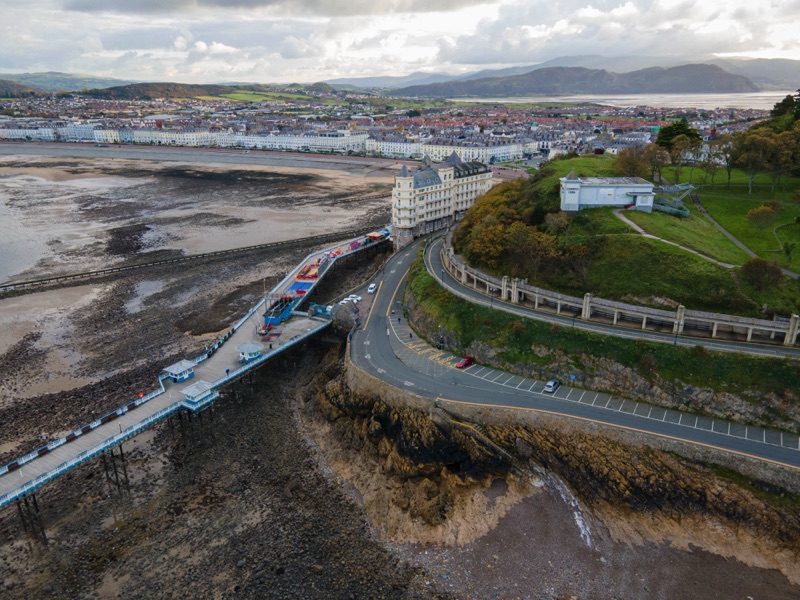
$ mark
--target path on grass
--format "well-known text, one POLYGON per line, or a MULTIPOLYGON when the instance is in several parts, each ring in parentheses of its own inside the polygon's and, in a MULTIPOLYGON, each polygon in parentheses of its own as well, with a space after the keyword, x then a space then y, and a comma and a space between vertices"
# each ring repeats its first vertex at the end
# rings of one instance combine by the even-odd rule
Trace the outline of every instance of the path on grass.
MULTIPOLYGON (((621 213, 621 209, 617 208, 612 210, 612 213, 628 226, 632 228, 644 237, 660 241, 674 246, 699 257, 704 260, 708 261, 728 269, 733 269, 736 265, 719 261, 690 248, 681 245, 669 240, 664 239, 648 233, 641 227, 637 224, 629 219, 621 213)), ((751 251, 747 249, 739 242, 717 224, 715 224, 739 246, 751 256, 755 256, 751 251)))
MULTIPOLYGON (((752 258, 758 257, 758 255, 746 246, 728 231, 710 215, 707 209, 702 204, 699 198, 692 197, 692 199, 700 210, 700 213, 713 225, 738 247, 741 249, 752 258)), ((800 278, 800 274, 781 267, 781 271, 786 275, 794 279, 800 278)))

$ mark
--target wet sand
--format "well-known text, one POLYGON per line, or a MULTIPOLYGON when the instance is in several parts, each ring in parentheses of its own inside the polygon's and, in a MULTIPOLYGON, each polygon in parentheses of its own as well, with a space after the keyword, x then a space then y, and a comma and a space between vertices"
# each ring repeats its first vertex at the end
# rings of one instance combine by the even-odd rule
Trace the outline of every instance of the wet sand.
POLYGON ((0 246, 0 281, 20 280, 110 266, 120 260, 104 251, 114 230, 140 224, 147 228, 142 242, 146 251, 176 250, 188 255, 311 236, 355 226, 358 216, 370 212, 387 214, 393 169, 373 169, 368 177, 355 177, 333 165, 331 170, 247 165, 224 166, 201 163, 191 165, 127 159, 77 159, 0 154, 0 224, 6 232, 0 246), (381 195, 367 201, 358 198, 381 195))

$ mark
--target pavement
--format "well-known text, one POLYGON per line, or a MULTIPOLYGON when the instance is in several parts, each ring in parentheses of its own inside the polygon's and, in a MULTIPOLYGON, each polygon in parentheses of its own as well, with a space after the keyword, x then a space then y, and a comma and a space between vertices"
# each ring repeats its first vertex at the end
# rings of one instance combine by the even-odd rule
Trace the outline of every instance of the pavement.
MULTIPOLYGON (((351 342, 351 359, 356 366, 395 386, 440 404, 448 403, 510 408, 559 416, 695 445, 757 459, 800 471, 800 439, 795 434, 746 426, 658 407, 603 393, 563 385, 553 394, 543 393, 544 382, 477 364, 462 370, 454 367, 461 357, 434 347, 416 335, 403 316, 402 293, 408 270, 420 246, 420 241, 405 248, 392 257, 376 280, 380 284, 362 328, 354 332, 351 342)), ((433 242, 426 253, 427 261, 438 255, 433 242)), ((449 287, 457 282, 445 275, 445 285, 449 287)), ((434 264, 431 273, 439 273, 434 264)))

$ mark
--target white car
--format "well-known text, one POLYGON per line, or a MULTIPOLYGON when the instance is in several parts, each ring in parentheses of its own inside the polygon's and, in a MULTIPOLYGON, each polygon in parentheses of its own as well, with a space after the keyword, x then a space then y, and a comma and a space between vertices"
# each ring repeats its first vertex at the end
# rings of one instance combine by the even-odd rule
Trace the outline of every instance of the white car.
POLYGON ((355 303, 357 303, 361 301, 362 300, 361 296, 359 296, 354 294, 349 296, 348 297, 346 300, 349 300, 355 303))
POLYGON ((373 294, 375 293, 377 289, 377 284, 375 283, 373 283, 368 286, 368 290, 367 290, 369 294, 373 294))
POLYGON ((554 393, 560 386, 560 381, 553 379, 546 383, 543 391, 547 393, 554 393))
POLYGON ((344 299, 339 302, 339 305, 345 305, 349 303, 350 303, 351 300, 348 298, 346 299, 344 299))

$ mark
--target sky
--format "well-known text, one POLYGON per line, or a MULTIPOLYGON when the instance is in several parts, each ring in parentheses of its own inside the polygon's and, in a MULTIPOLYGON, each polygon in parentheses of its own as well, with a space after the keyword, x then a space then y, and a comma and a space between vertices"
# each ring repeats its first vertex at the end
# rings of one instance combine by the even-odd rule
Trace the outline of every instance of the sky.
POLYGON ((648 0, 627 2, 596 0, 30 0, 0 0, 0 73, 61 71, 144 81, 306 83, 342 77, 410 74, 416 71, 458 74, 488 68, 536 64, 556 57, 581 55, 678 57, 690 60, 716 56, 800 59, 800 0, 648 0))

